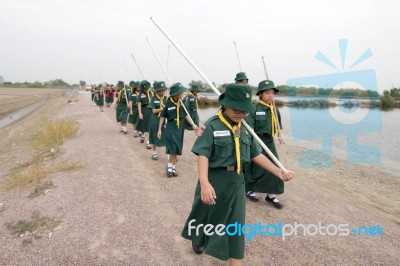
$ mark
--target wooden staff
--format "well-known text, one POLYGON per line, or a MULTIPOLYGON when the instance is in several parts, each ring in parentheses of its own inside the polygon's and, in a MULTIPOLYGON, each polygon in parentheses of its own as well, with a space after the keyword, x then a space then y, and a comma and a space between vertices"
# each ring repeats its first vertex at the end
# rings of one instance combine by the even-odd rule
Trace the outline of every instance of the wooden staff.
POLYGON ((141 75, 143 79, 144 81, 145 79, 139 66, 134 56, 133 55, 132 53, 131 55, 141 75))
POLYGON ((235 48, 238 61, 239 65, 240 71, 242 71, 241 63, 240 62, 239 55, 237 49, 236 43, 234 40, 234 44, 235 48))
MULTIPOLYGON (((165 31, 164 29, 155 22, 154 18, 151 17, 150 19, 159 29, 166 37, 176 48, 192 66, 198 73, 208 84, 213 91, 219 96, 221 94, 214 85, 205 75, 192 61, 189 57, 175 42, 165 31)), ((282 171, 287 172, 286 168, 283 166, 275 156, 262 141, 257 135, 251 127, 243 120, 242 123, 254 138, 260 145, 268 154, 270 157, 282 171)))

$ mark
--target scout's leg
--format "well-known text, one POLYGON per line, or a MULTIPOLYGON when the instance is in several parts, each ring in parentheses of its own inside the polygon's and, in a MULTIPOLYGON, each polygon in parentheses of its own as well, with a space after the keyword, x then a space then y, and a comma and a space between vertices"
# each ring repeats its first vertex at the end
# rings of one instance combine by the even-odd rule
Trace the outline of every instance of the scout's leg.
POLYGON ((152 154, 152 159, 154 160, 158 160, 157 152, 156 149, 156 145, 154 144, 152 144, 152 151, 153 149, 152 154))
POLYGON ((243 265, 242 260, 243 259, 238 259, 230 258, 230 266, 241 266, 243 265))

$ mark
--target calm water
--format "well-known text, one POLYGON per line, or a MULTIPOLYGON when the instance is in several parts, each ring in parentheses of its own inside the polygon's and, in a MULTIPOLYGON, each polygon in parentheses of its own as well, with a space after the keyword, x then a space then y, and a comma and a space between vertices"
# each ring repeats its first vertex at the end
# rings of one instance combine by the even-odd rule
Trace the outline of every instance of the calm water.
MULTIPOLYGON (((326 109, 303 109, 284 107, 279 108, 282 116, 284 131, 287 142, 293 145, 301 146, 311 150, 315 149, 319 149, 326 154, 332 153, 333 156, 357 163, 366 164, 372 164, 400 177, 400 141, 398 141, 398 132, 400 132, 400 109, 385 112, 378 109, 355 108, 349 109, 338 107, 326 109)), ((199 110, 200 120, 203 121, 217 112, 218 108, 208 108, 199 110)), ((317 156, 315 160, 322 161, 321 156, 317 156)))

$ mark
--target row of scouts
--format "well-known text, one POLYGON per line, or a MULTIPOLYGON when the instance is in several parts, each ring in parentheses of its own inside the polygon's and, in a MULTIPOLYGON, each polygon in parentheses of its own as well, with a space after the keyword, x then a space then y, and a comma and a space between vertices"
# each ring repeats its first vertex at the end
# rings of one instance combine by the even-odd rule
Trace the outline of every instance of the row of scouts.
POLYGON ((181 235, 192 241, 192 248, 197 254, 205 253, 222 260, 229 260, 231 265, 241 265, 244 254, 244 235, 227 236, 207 235, 201 229, 197 235, 192 229, 200 224, 225 225, 236 223, 244 225, 245 221, 245 198, 255 202, 260 201, 254 192, 267 193, 265 200, 279 209, 283 206, 275 196, 284 192, 284 182, 295 177, 292 171, 283 172, 271 162, 269 157, 241 124, 244 119, 278 159, 278 155, 273 139, 274 135, 278 135, 279 142, 284 144, 280 114, 273 104, 275 93, 279 91, 270 80, 261 81, 258 86, 259 101, 254 106, 251 101, 252 91, 247 76, 243 71, 236 75, 235 84, 229 84, 218 100, 221 106, 217 114, 209 119, 199 128, 197 93, 200 89, 197 85, 192 86, 184 101, 185 106, 194 122, 190 122, 180 103, 186 88, 179 83, 171 85, 168 99, 164 94, 167 88, 164 82, 154 82, 154 96, 149 82, 145 80, 141 82, 131 82, 126 87, 122 81, 118 82, 115 104, 117 121, 121 123, 121 132, 127 134, 126 122, 132 123, 135 136, 139 137, 144 144, 148 132, 147 148, 152 149, 152 160, 158 160, 156 147, 165 146, 168 155, 167 177, 178 176, 176 168, 177 157, 182 154, 184 128, 195 129, 198 135, 191 151, 198 156, 199 179, 195 192, 192 208, 181 235))
POLYGON ((114 101, 115 93, 116 91, 113 85, 106 84, 105 89, 104 88, 102 84, 98 84, 100 85, 92 85, 91 92, 91 97, 92 101, 95 105, 99 106, 101 112, 103 112, 104 102, 106 103, 106 107, 111 107, 111 106, 114 101))

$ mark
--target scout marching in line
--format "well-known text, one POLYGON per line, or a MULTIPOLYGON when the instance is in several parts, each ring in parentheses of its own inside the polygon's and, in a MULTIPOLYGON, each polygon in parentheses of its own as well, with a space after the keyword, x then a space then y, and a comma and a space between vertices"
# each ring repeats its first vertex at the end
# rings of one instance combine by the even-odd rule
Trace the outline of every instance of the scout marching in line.
POLYGON ((168 88, 164 81, 155 81, 152 86, 147 80, 131 82, 126 86, 123 81, 118 81, 116 89, 111 85, 92 86, 92 101, 103 111, 104 101, 109 108, 114 103, 117 122, 121 125, 120 132, 127 135, 129 131, 127 124, 132 124, 133 137, 140 138, 140 143, 146 143, 146 148, 152 151, 151 160, 158 160, 157 147, 165 146, 168 159, 166 170, 167 178, 179 176, 176 166, 179 157, 182 153, 184 134, 185 129, 195 131, 197 137, 191 151, 198 156, 199 181, 195 190, 193 205, 182 232, 183 237, 192 241, 192 248, 196 254, 205 253, 222 260, 229 260, 230 265, 241 265, 244 257, 244 235, 207 235, 200 231, 198 235, 188 233, 188 222, 195 220, 191 225, 208 224, 219 225, 217 224, 245 223, 246 196, 251 202, 260 202, 256 193, 266 193, 265 201, 280 209, 284 206, 275 195, 284 193, 284 182, 292 179, 295 174, 291 170, 283 171, 276 166, 268 155, 253 138, 241 123, 244 119, 276 157, 278 156, 274 141, 275 134, 280 143, 285 144, 280 114, 273 103, 275 94, 279 91, 271 80, 263 80, 258 84, 257 93, 259 100, 254 106, 252 102, 252 91, 246 73, 240 71, 235 78, 235 83, 227 85, 225 93, 219 96, 218 101, 221 106, 217 114, 211 117, 200 127, 198 111, 198 92, 202 91, 199 85, 193 84, 184 98, 183 93, 188 90, 179 82, 168 88), (169 88, 169 97, 164 95, 169 88))

